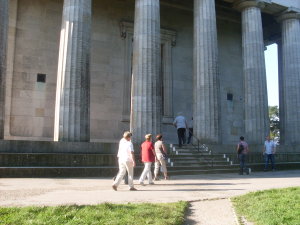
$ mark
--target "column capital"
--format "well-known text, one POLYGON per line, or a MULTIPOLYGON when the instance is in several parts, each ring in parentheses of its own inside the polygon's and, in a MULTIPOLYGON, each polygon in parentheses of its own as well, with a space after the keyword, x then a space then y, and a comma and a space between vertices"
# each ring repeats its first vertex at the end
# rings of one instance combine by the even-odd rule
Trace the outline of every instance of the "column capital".
POLYGON ((256 7, 261 9, 265 7, 265 1, 261 0, 236 0, 234 3, 233 7, 238 10, 241 11, 242 11, 247 8, 252 7, 256 7))
POLYGON ((280 23, 286 20, 293 19, 300 19, 300 13, 298 12, 286 11, 277 16, 276 20, 280 23))

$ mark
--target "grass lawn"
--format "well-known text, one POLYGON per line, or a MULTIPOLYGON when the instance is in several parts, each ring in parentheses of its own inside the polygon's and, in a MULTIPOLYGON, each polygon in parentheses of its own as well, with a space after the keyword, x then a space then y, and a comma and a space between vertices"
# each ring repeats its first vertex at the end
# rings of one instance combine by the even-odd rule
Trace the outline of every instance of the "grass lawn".
POLYGON ((233 198, 232 201, 236 210, 238 217, 244 216, 249 222, 253 222, 258 225, 300 225, 300 187, 295 187, 293 188, 279 189, 275 189, 264 191, 255 192, 233 198))
POLYGON ((146 224, 167 225, 181 225, 184 220, 184 216, 188 203, 186 202, 176 202, 178 203, 147 204, 149 203, 141 204, 111 204, 107 203, 99 205, 89 206, 78 206, 74 205, 70 206, 48 207, 35 207, 13 208, 0 208, 0 224, 13 225, 73 225, 105 225, 109 224, 111 225, 128 224, 142 225, 146 224))

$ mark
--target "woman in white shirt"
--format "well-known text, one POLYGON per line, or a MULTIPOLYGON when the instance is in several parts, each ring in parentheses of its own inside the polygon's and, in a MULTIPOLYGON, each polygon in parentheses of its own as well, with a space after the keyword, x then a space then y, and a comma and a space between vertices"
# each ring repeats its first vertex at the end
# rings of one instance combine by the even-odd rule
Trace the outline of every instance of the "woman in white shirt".
POLYGON ((163 135, 159 134, 156 136, 155 149, 156 157, 154 173, 155 176, 154 180, 159 180, 158 175, 160 167, 161 167, 164 174, 164 178, 167 179, 169 178, 167 174, 166 162, 167 154, 167 150, 163 143, 162 136, 163 135))

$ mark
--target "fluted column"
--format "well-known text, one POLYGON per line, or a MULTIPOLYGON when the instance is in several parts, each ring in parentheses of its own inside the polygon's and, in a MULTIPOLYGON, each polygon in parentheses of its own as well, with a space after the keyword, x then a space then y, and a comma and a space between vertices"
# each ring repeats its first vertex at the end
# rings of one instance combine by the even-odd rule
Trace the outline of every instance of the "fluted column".
POLYGON ((263 30, 262 26, 261 9, 264 5, 259 1, 239 1, 236 5, 242 12, 242 36, 243 58, 244 90, 245 88, 245 129, 246 137, 250 143, 261 144, 265 141, 265 136, 269 134, 269 127, 268 104, 267 93, 266 74, 264 52, 263 30))
POLYGON ((135 0, 135 7, 134 37, 133 50, 133 60, 132 83, 132 102, 130 128, 133 133, 133 140, 135 143, 139 143, 144 140, 145 134, 150 133, 154 135, 160 132, 161 124, 161 103, 159 90, 160 88, 159 82, 160 64, 160 0, 135 0))
POLYGON ((218 57, 217 34, 216 22, 215 1, 213 0, 194 0, 194 85, 193 90, 194 104, 193 109, 194 131, 195 136, 199 138, 202 142, 209 143, 219 143, 219 94, 218 69, 218 57))
POLYGON ((300 93, 299 89, 300 85, 300 13, 285 13, 278 18, 282 25, 282 62, 283 60, 282 69, 282 81, 283 99, 280 106, 283 108, 282 113, 284 124, 283 124, 284 142, 286 144, 300 144, 299 134, 300 132, 300 93))
POLYGON ((56 98, 54 141, 89 141, 90 137, 90 118, 89 114, 90 106, 90 52, 91 28, 91 0, 64 0, 59 55, 56 98))
POLYGON ((3 139, 4 135, 4 128, 5 106, 4 102, 5 96, 5 89, 6 69, 6 65, 7 45, 8 25, 9 18, 8 11, 9 4, 9 0, 0 0, 0 139, 3 139))

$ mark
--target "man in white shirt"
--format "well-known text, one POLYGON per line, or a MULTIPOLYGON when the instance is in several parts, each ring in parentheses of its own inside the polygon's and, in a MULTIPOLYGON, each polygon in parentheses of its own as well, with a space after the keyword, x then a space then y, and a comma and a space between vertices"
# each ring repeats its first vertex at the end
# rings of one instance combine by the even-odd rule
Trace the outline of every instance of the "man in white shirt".
POLYGON ((263 152, 265 159, 265 164, 264 171, 267 171, 269 161, 271 161, 272 169, 274 172, 275 168, 275 159, 276 145, 274 141, 270 139, 270 136, 267 136, 264 144, 264 148, 263 152))
POLYGON ((132 145, 131 138, 132 134, 128 131, 127 131, 123 134, 123 138, 122 138, 119 143, 118 156, 117 154, 119 165, 119 172, 114 182, 113 183, 112 187, 116 192, 118 186, 122 180, 127 170, 128 176, 128 180, 129 190, 132 191, 136 191, 133 184, 133 169, 135 166, 135 161, 133 143, 132 145))
POLYGON ((187 122, 184 116, 181 115, 181 113, 178 113, 178 115, 175 119, 173 123, 173 124, 177 129, 178 138, 179 146, 180 147, 183 145, 181 144, 185 144, 185 136, 186 130, 188 127, 187 122))

